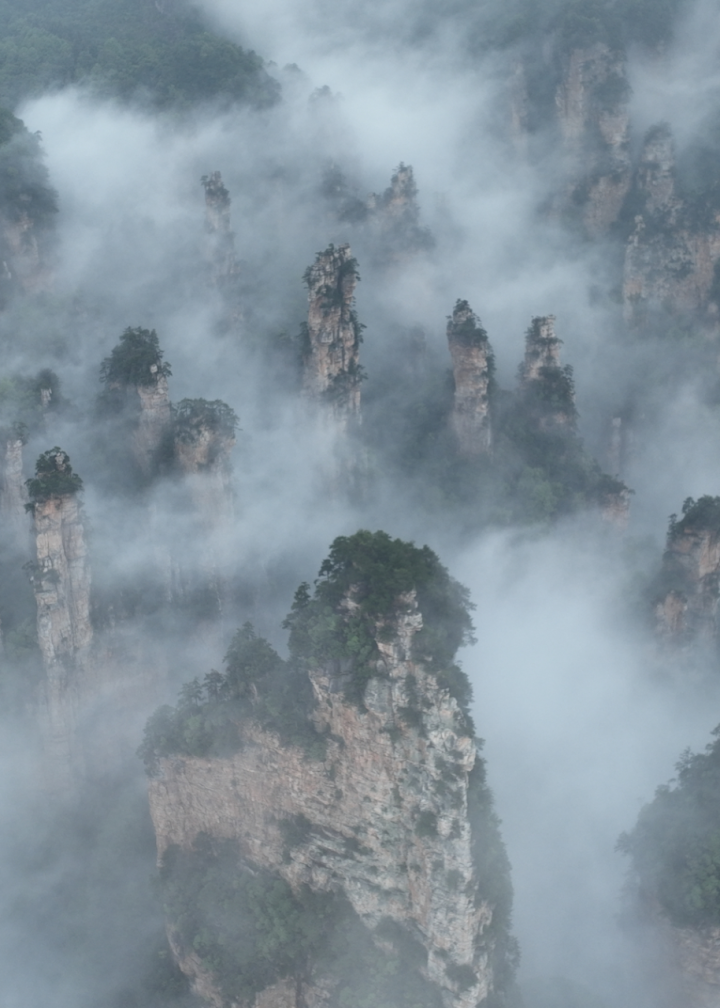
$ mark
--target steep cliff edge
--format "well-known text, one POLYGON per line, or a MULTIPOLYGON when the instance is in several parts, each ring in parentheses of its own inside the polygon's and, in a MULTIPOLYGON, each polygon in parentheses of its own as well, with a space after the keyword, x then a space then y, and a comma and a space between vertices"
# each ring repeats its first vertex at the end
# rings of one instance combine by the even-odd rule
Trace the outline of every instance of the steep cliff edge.
POLYGON ((520 368, 521 394, 528 407, 535 415, 538 426, 541 430, 561 429, 573 433, 576 425, 575 393, 571 367, 560 365, 560 349, 562 342, 555 334, 555 316, 535 317, 526 333, 524 360, 520 368))
POLYGON ((494 366, 494 358, 487 335, 478 318, 472 311, 467 301, 458 300, 447 325, 447 337, 453 365, 454 387, 454 397, 451 421, 461 453, 468 456, 479 456, 489 454, 492 446, 492 434, 490 404, 494 366))
POLYGON ((303 390, 308 399, 327 406, 336 422, 343 428, 351 421, 359 419, 362 373, 359 364, 359 349, 362 338, 362 327, 358 321, 354 306, 354 292, 359 277, 357 265, 348 244, 337 247, 332 245, 316 256, 315 263, 305 271, 304 280, 308 290, 308 319, 304 330, 303 367, 303 390))
POLYGON ((668 534, 662 569, 658 585, 655 609, 657 633, 662 642, 679 646, 697 646, 714 651, 717 647, 720 622, 720 498, 705 496, 696 501, 690 498, 684 502, 681 520, 672 517, 668 534))
POLYGON ((385 1003, 467 1007, 500 1002, 512 972, 516 949, 508 933, 510 893, 508 870, 467 709, 470 685, 452 660, 455 649, 470 630, 466 595, 431 553, 379 534, 360 533, 334 543, 313 595, 302 585, 289 618, 291 659, 285 663, 247 627, 238 633, 228 654, 226 675, 213 674, 187 688, 179 708, 159 710, 149 724, 144 750, 151 771, 150 802, 170 910, 168 926, 176 957, 205 1004, 216 1006, 249 1003, 283 1006, 358 1005, 369 993, 385 1003), (262 972, 243 946, 244 936, 217 925, 217 911, 192 879, 217 869, 225 858, 236 888, 267 881, 263 901, 274 885, 305 919, 305 932, 323 932, 317 947, 299 956, 277 948, 274 968, 262 972), (341 947, 347 928, 356 928, 357 956, 367 958, 368 976, 348 976, 341 947), (400 968, 397 988, 388 977, 400 968), (314 898, 318 913, 306 915, 314 898), (322 948, 336 948, 329 960, 322 948))
POLYGON ((716 1008, 720 1003, 720 865, 717 853, 720 817, 720 727, 713 732, 715 739, 702 753, 684 752, 676 766, 676 777, 670 784, 658 788, 653 800, 643 808, 633 831, 621 836, 617 847, 632 860, 631 890, 636 909, 655 932, 659 952, 669 973, 669 982, 678 992, 666 1002, 679 1008, 716 1008))

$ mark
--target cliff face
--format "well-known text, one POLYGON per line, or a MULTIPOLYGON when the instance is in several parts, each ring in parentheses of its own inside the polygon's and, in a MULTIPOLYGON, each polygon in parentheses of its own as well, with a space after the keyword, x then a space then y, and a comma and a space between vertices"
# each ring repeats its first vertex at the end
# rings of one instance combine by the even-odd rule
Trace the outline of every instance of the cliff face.
POLYGON ((668 128, 661 125, 650 131, 645 141, 638 168, 634 203, 639 207, 625 253, 623 289, 627 319, 632 322, 641 321, 647 310, 709 314, 713 321, 718 309, 710 304, 716 265, 720 259, 720 215, 715 211, 697 216, 677 192, 674 142, 668 128))
POLYGON ((493 365, 493 356, 487 334, 467 302, 459 300, 447 325, 447 335, 452 362, 455 385, 453 411, 451 421, 462 453, 470 457, 486 455, 491 451, 492 437, 490 410, 490 389, 493 365))
POLYGON ((555 99, 568 176, 568 199, 581 207, 583 222, 588 233, 595 236, 605 233, 618 217, 631 183, 632 169, 629 146, 629 115, 627 99, 629 93, 624 55, 613 51, 602 42, 589 47, 574 49, 564 61, 563 74, 555 99))
MULTIPOLYGON (((350 665, 342 660, 309 667, 315 703, 312 721, 327 745, 323 756, 313 756, 251 720, 242 724, 240 750, 224 757, 165 756, 148 786, 160 861, 170 849, 190 850, 200 835, 237 842, 240 859, 254 872, 264 869, 277 873, 297 892, 304 886, 317 893, 342 893, 379 945, 397 928, 421 944, 423 976, 434 984, 446 1008, 473 1008, 487 998, 499 981, 493 974, 493 955, 498 935, 494 901, 483 895, 476 848, 489 840, 475 833, 472 821, 478 798, 474 780, 483 770, 466 720, 456 700, 414 656, 413 642, 424 625, 414 590, 397 597, 393 616, 376 622, 377 672, 365 684, 360 704, 345 698, 350 665)), ((317 968, 290 982, 284 981, 260 993, 257 1003, 282 1008, 333 1006, 333 983, 317 968)), ((211 970, 182 939, 172 918, 167 923, 178 961, 206 1005, 228 1005, 211 970)), ((351 589, 339 607, 352 620, 360 610, 351 589)))
POLYGON ((348 244, 337 248, 331 246, 324 252, 317 255, 315 263, 306 271, 305 280, 308 290, 308 316, 303 363, 303 390, 310 399, 327 404, 336 421, 343 425, 359 417, 361 391, 360 387, 359 348, 361 340, 361 328, 354 309, 354 293, 358 278, 357 267, 348 244))
POLYGON ((683 520, 671 526, 663 562, 662 580, 663 592, 656 606, 657 631, 661 639, 677 644, 696 643, 708 645, 717 640, 719 626, 720 576, 720 528, 717 523, 718 498, 702 498, 697 502, 685 502, 683 520))

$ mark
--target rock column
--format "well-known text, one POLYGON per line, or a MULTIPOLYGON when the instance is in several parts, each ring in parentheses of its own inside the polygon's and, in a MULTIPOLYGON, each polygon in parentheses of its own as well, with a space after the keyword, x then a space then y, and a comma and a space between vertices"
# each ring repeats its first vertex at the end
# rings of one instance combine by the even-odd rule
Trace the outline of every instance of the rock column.
POLYGON ((490 410, 490 390, 493 366, 493 355, 487 335, 478 318, 472 311, 467 301, 459 300, 448 323, 447 335, 452 361, 455 387, 453 412, 451 420, 461 453, 470 458, 489 454, 492 446, 492 436, 490 410))
POLYGON ((344 429, 350 422, 359 420, 361 397, 359 355, 362 327, 358 321, 354 306, 354 292, 359 277, 354 257, 348 244, 336 248, 332 245, 317 256, 314 264, 307 270, 304 278, 308 289, 308 316, 303 364, 303 391, 309 399, 326 405, 336 422, 344 429))

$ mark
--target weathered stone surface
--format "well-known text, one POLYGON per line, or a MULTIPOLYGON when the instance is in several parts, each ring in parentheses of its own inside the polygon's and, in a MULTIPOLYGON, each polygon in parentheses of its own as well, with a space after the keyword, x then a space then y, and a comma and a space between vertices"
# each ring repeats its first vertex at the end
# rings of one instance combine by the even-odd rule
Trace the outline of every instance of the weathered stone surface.
POLYGON ((720 532, 716 529, 699 523, 689 525, 676 534, 671 533, 663 562, 663 577, 670 586, 656 606, 657 632, 663 640, 676 643, 709 643, 717 638, 719 626, 720 532))
POLYGON ((308 292, 307 342, 304 354, 303 387, 305 395, 316 402, 326 405, 337 422, 343 425, 359 417, 361 390, 360 386, 359 353, 361 330, 354 309, 354 293, 358 278, 357 267, 348 244, 336 248, 332 246, 318 256, 305 275, 308 292))
POLYGON ((150 384, 135 386, 140 402, 140 409, 135 430, 133 434, 133 454, 142 473, 147 479, 155 474, 158 452, 171 427, 172 415, 167 378, 158 369, 157 365, 151 365, 153 379, 150 384))
POLYGON ((720 1008, 720 927, 679 928, 667 925, 663 930, 679 976, 679 995, 676 1002, 677 1008, 720 1008))
POLYGON ((54 496, 34 506, 37 561, 33 580, 37 609, 38 641, 46 674, 41 689, 41 706, 50 773, 57 784, 67 787, 72 783, 77 761, 76 723, 79 691, 93 636, 90 614, 90 571, 80 503, 76 495, 54 496))
POLYGON ((573 49, 566 63, 564 75, 555 97, 561 134, 567 161, 569 200, 580 205, 586 231, 593 236, 604 234, 617 219, 631 184, 632 171, 629 140, 629 117, 625 57, 602 43, 597 43, 589 47, 573 49))
POLYGON ((412 167, 401 163, 391 176, 391 184, 382 194, 370 193, 366 205, 369 224, 377 239, 376 258, 381 262, 389 263, 402 261, 410 255, 433 246, 434 240, 429 231, 420 225, 420 209, 417 199, 418 191, 412 167))
POLYGON ((490 410, 490 385, 492 374, 492 352, 488 338, 478 318, 472 311, 468 303, 459 301, 447 325, 447 335, 452 362, 455 388, 453 410, 451 420, 461 452, 466 456, 475 457, 489 454, 492 446, 492 432, 490 410))
MULTIPOLYGON (((314 759, 253 724, 244 725, 242 750, 226 758, 168 758, 161 760, 160 775, 149 782, 150 804, 160 858, 171 843, 188 850, 200 832, 238 841, 245 861, 277 872, 294 886, 304 883, 318 891, 341 890, 366 924, 372 928, 386 917, 411 929, 428 951, 426 976, 438 984, 448 1008, 474 1008, 492 990, 491 954, 493 907, 478 896, 478 882, 471 852, 471 830, 468 818, 468 777, 478 757, 455 700, 412 656, 412 640, 423 624, 413 593, 402 598, 403 611, 377 638, 382 658, 379 675, 367 684, 364 711, 344 699, 342 672, 316 667, 310 675, 317 702, 316 727, 329 731, 325 760, 314 759), (282 821, 299 815, 310 824, 303 839, 288 847, 281 828, 282 821), (477 981, 466 991, 448 977, 446 969, 451 965, 472 967, 477 981)), ((313 976, 314 990, 265 992, 268 1005, 291 1008, 299 1003, 318 1008, 325 1002, 321 979, 313 976)), ((207 987, 207 977, 187 955, 178 959, 206 1004, 215 1006, 217 994, 207 987)))
POLYGON ((23 212, 16 218, 10 220, 0 214, 0 248, 2 252, 2 270, 5 280, 9 282, 12 288, 23 293, 33 293, 47 289, 50 284, 50 271, 47 265, 43 241, 39 239, 36 226, 30 216, 23 212))
POLYGON ((562 341, 556 336, 554 327, 555 316, 534 317, 526 334, 525 353, 520 373, 522 383, 526 384, 533 381, 541 380, 543 368, 560 368, 560 348, 562 341))
POLYGON ((674 142, 668 126, 658 126, 649 132, 642 151, 637 173, 637 201, 642 210, 636 216, 625 254, 623 290, 626 318, 631 322, 642 321, 648 310, 706 314, 708 323, 715 326, 718 307, 710 303, 715 277, 715 268, 720 259, 720 216, 717 212, 705 214, 701 224, 693 218, 686 203, 677 195, 674 142))

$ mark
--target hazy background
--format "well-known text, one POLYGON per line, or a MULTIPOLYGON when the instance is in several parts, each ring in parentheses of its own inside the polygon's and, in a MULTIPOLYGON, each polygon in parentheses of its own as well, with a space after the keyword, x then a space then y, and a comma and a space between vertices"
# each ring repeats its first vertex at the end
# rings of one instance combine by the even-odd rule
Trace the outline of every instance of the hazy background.
MULTIPOLYGON (((40 130, 60 204, 54 300, 48 309, 0 321, 22 371, 44 364, 56 368, 74 408, 44 443, 30 444, 28 458, 56 442, 67 448, 86 483, 86 508, 104 559, 120 577, 142 566, 156 529, 93 484, 87 421, 100 388, 97 369, 126 326, 155 327, 172 368, 171 397, 222 398, 238 412, 242 424, 234 457, 239 517, 226 549, 249 586, 238 614, 280 644, 279 624, 299 580, 312 580, 332 538, 366 526, 432 545, 475 599, 478 644, 463 657, 476 690, 476 717, 513 867, 517 933, 523 950, 523 977, 562 974, 595 989, 608 1005, 653 1004, 654 992, 640 989, 626 938, 617 925, 624 865, 612 847, 686 746, 702 747, 720 715, 717 690, 657 676, 645 631, 633 617, 634 586, 660 559, 668 516, 689 496, 720 493, 719 413, 699 393, 700 377, 682 371, 683 346, 632 342, 612 294, 612 250, 579 242, 537 211, 554 184, 553 164, 526 165, 503 133, 505 62, 495 54, 472 62, 460 57, 463 11, 425 39, 412 28, 423 16, 412 4, 246 3, 206 0, 203 5, 225 31, 273 61, 285 91, 282 105, 262 112, 204 110, 181 119, 132 111, 70 89, 29 103, 19 112, 30 130, 40 130), (271 368, 258 346, 298 330, 307 307, 300 276, 320 248, 350 239, 360 259, 358 314, 367 327, 362 355, 370 389, 402 327, 421 326, 436 367, 449 367, 444 324, 457 298, 466 298, 481 317, 497 354, 499 383, 512 388, 531 316, 554 313, 565 362, 575 366, 582 434, 601 457, 611 414, 633 393, 643 403, 634 455, 623 477, 634 490, 632 526, 625 540, 578 519, 548 531, 489 533, 461 543, 451 522, 432 521, 384 476, 372 501, 333 501, 318 478, 332 448, 303 417, 281 361, 271 368), (435 249, 383 270, 362 258, 368 236, 336 220, 321 193, 322 174, 331 162, 344 169, 360 196, 383 191, 399 161, 414 166, 423 219, 438 240, 435 249), (203 198, 200 176, 219 169, 231 194, 236 247, 243 268, 245 315, 240 334, 216 335, 222 305, 205 290, 201 265, 203 198)), ((699 3, 660 63, 636 55, 631 67, 636 144, 653 121, 670 119, 681 147, 694 141, 718 102, 718 29, 712 3, 699 3)), ((79 968, 57 989, 56 973, 26 969, 11 1008, 50 999, 67 1006, 102 1001, 79 968)), ((173 686, 218 664, 222 655, 206 641, 181 654, 166 640, 173 686)), ((41 895, 56 881, 30 869, 7 885, 5 901, 12 906, 31 876, 41 895)), ((164 536, 177 539, 183 525, 160 487, 156 501, 164 536)), ((24 777, 5 799, 25 831, 36 813, 18 801, 24 777)), ((22 914, 3 941, 7 954, 25 934, 22 914)), ((17 767, 17 747, 6 746, 5 769, 17 767)))

